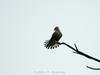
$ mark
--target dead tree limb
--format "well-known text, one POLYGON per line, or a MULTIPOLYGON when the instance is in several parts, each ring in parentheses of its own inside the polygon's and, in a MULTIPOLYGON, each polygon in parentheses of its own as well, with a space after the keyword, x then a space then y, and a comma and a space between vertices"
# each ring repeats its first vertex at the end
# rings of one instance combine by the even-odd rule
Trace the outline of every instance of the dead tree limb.
MULTIPOLYGON (((62 43, 58 42, 58 44, 63 45, 65 45, 71 49, 74 50, 74 53, 81 55, 87 58, 91 59, 100 63, 100 60, 89 55, 81 51, 79 51, 76 45, 77 44, 74 44, 75 48, 74 48, 68 44, 67 44, 63 42, 62 43)), ((95 68, 87 66, 86 67, 93 70, 100 70, 100 68, 95 68)))

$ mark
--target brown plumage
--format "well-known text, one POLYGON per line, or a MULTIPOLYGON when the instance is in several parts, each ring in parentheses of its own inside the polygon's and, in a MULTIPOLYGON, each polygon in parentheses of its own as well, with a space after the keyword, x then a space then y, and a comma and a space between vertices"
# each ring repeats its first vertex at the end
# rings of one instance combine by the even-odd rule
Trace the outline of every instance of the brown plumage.
POLYGON ((60 38, 62 37, 62 33, 60 31, 58 26, 57 25, 54 29, 54 33, 53 33, 51 38, 49 39, 51 40, 46 40, 45 45, 45 47, 49 49, 49 48, 52 49, 53 47, 53 49, 58 47, 60 45, 56 43, 59 42, 60 38))

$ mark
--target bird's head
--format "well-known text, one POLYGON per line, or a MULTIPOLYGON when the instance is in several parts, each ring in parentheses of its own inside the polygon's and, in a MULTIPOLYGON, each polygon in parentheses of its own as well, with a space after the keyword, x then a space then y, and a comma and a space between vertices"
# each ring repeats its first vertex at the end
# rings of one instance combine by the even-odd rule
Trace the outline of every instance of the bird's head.
POLYGON ((57 25, 54 29, 54 31, 58 31, 59 29, 59 27, 57 25))

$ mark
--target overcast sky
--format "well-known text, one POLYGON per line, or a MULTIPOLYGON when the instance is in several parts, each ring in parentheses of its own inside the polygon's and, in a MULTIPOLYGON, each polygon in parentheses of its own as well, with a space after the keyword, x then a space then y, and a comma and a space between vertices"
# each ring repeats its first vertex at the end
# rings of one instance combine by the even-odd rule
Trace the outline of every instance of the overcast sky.
POLYGON ((87 68, 86 67, 87 65, 93 67, 99 67, 100 69, 100 63, 94 61, 86 58, 82 56, 75 54, 72 50, 67 47, 62 45, 59 47, 53 50, 49 50, 44 47, 44 41, 50 39, 50 38, 53 32, 53 30, 55 26, 59 26, 60 29, 63 34, 63 36, 60 41, 65 42, 69 44, 74 47, 75 42, 79 49, 80 50, 86 53, 99 59, 100 59, 100 1, 98 0, 0 0, 0 75, 54 75, 100 75, 100 71, 94 71, 87 68))

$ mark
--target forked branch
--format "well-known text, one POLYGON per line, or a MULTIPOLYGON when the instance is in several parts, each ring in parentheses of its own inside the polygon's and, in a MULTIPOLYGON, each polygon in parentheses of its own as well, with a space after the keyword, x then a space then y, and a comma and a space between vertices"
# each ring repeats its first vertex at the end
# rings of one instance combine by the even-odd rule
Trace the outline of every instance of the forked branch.
MULTIPOLYGON (((81 55, 87 58, 91 59, 100 63, 100 60, 89 55, 81 51, 79 51, 76 45, 77 44, 74 44, 75 48, 74 48, 68 44, 67 44, 63 42, 62 43, 58 42, 58 44, 63 45, 65 45, 71 49, 74 50, 74 53, 81 55)), ((86 67, 93 70, 100 70, 100 68, 95 68, 87 66, 86 67)))

